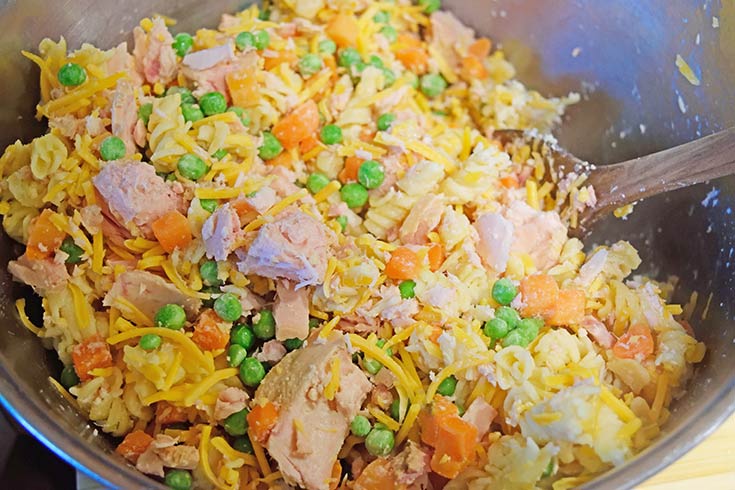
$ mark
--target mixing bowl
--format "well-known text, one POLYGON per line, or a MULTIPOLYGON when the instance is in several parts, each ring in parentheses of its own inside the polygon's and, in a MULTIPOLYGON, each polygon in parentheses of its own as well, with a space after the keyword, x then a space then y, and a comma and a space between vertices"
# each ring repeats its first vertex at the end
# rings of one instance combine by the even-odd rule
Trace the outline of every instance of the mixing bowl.
MULTIPOLYGON (((444 4, 466 22, 504 47, 523 81, 547 94, 560 95, 572 90, 582 93, 584 100, 573 108, 558 134, 562 143, 577 155, 604 164, 678 144, 735 124, 735 6, 734 2, 669 0, 505 0, 445 0, 444 4), (689 63, 701 81, 700 86, 691 85, 674 64, 678 54, 689 63)), ((734 270, 735 225, 731 214, 735 204, 735 177, 675 192, 641 203, 627 221, 611 219, 600 224, 588 243, 627 238, 639 249, 648 273, 662 279, 673 273, 681 278, 676 299, 683 303, 694 290, 701 298, 692 321, 698 338, 708 345, 707 357, 697 368, 686 395, 673 403, 672 415, 660 440, 631 461, 582 487, 586 489, 628 489, 668 465, 713 431, 735 408, 735 337, 734 270), (714 188, 718 196, 703 201, 714 188)), ((130 33, 141 17, 160 12, 179 19, 176 31, 217 24, 218 14, 245 6, 241 1, 148 0, 144 1, 82 0, 0 0, 0 78, 3 87, 0 111, 0 146, 39 135, 44 129, 33 117, 38 94, 38 69, 19 55, 20 49, 33 49, 42 38, 65 36, 72 49, 87 41, 105 48, 132 37, 130 33)), ((59 364, 19 322, 12 301, 26 292, 12 282, 4 266, 19 250, 5 237, 0 246, 0 385, 0 401, 30 431, 64 459, 108 486, 124 488, 163 488, 128 465, 113 452, 113 445, 49 385, 48 376, 58 374, 59 364)))

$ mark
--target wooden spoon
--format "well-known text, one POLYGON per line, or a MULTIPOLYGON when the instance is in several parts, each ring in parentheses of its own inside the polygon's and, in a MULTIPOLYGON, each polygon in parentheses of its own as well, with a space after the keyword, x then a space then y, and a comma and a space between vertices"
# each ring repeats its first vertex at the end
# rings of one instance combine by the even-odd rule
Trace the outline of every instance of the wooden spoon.
POLYGON ((538 135, 520 130, 496 130, 492 136, 504 144, 517 146, 527 144, 536 149, 543 148, 540 153, 549 165, 552 175, 564 175, 574 172, 579 175, 588 174, 584 185, 593 185, 597 199, 596 203, 580 211, 577 228, 570 229, 570 235, 580 238, 588 234, 594 224, 617 208, 651 196, 725 176, 735 174, 735 127, 725 130, 688 143, 645 156, 615 164, 600 166, 592 165, 577 158, 553 142, 538 135))

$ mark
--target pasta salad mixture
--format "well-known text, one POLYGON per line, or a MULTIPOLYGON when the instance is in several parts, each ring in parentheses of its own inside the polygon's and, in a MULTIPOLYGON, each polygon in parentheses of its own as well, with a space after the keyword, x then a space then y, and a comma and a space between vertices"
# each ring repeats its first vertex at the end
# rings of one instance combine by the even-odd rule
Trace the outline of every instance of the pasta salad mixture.
POLYGON ((668 407, 704 355, 681 306, 667 303, 674 285, 631 274, 641 263, 635 248, 623 241, 586 252, 580 240, 567 237, 579 211, 596 200, 583 175, 554 175, 536 146, 505 146, 492 137, 496 128, 532 129, 547 136, 577 95, 548 99, 520 84, 502 52, 433 1, 282 0, 264 10, 254 6, 234 15, 224 14, 218 28, 177 33, 176 21, 159 15, 141 20, 132 43, 104 50, 88 44, 70 52, 65 40, 42 40, 37 53, 22 53, 41 68, 38 118, 49 122, 46 135, 8 147, 1 158, 0 211, 6 233, 26 247, 8 271, 42 297, 42 326, 28 319, 24 297, 16 301, 20 321, 58 354, 64 368, 52 383, 67 400, 116 441, 119 457, 174 489, 344 489, 365 490, 573 488, 632 457, 655 439, 669 416, 668 407))

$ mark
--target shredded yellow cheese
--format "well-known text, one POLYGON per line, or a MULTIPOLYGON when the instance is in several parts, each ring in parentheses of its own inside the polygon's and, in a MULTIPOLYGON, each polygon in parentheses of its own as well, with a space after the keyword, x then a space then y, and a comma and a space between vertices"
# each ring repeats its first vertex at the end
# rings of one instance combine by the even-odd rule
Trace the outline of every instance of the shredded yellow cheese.
POLYGON ((239 459, 243 460, 247 466, 257 467, 257 459, 252 455, 238 451, 228 444, 226 440, 222 437, 218 436, 211 439, 212 446, 232 461, 239 459))
POLYGON ((190 297, 202 299, 210 299, 210 294, 198 292, 190 288, 182 279, 170 259, 161 262, 161 266, 167 276, 171 281, 181 292, 190 297))
POLYGON ((323 201, 327 199, 331 195, 338 191, 341 187, 341 183, 336 180, 332 180, 323 188, 317 192, 314 196, 314 200, 318 203, 323 201))
POLYGON ((121 313, 129 318, 137 324, 149 327, 153 327, 153 320, 143 313, 134 305, 124 297, 118 296, 113 301, 114 305, 119 309, 121 313))
POLYGON ((49 117, 60 112, 70 112, 75 103, 101 91, 114 87, 119 79, 126 75, 124 72, 120 72, 103 79, 90 81, 64 95, 45 104, 37 106, 37 117, 44 116, 49 117))
POLYGON ((178 351, 175 356, 173 361, 170 366, 164 381, 164 391, 170 390, 174 382, 177 373, 181 366, 181 363, 183 359, 183 351, 178 351))
POLYGON ((333 400, 340 387, 340 383, 341 361, 339 356, 335 356, 331 362, 331 376, 329 381, 324 389, 324 395, 326 399, 330 401, 333 400))
POLYGON ((25 309, 26 302, 24 298, 18 298, 15 302, 16 309, 22 324, 30 331, 37 336, 41 336, 42 332, 42 329, 34 325, 30 320, 26 314, 25 309))
POLYGON ((330 334, 341 319, 339 315, 332 318, 322 329, 319 334, 319 337, 323 339, 327 339, 330 334))
POLYGON ((239 372, 237 368, 226 368, 214 372, 205 377, 201 382, 194 386, 190 393, 183 399, 183 404, 186 406, 190 406, 194 405, 201 395, 205 393, 217 383, 224 380, 237 376, 239 372))
POLYGON ((105 253, 103 241, 103 235, 101 230, 93 235, 93 241, 92 270, 97 273, 102 273, 103 261, 105 253))
POLYGON ((137 328, 109 337, 106 341, 112 345, 134 338, 140 337, 147 334, 155 334, 176 342, 183 351, 186 356, 187 365, 196 364, 202 367, 209 373, 214 372, 214 366, 210 359, 207 358, 193 341, 182 332, 165 328, 157 327, 149 327, 145 328, 137 328))
POLYGON ((422 407, 422 404, 412 404, 409 408, 405 417, 402 425, 400 429, 396 435, 396 445, 400 445, 407 437, 410 431, 414 425, 417 419, 419 413, 422 407))
POLYGON ((207 479, 217 488, 223 490, 233 490, 229 487, 219 482, 212 470, 209 460, 209 444, 212 427, 211 425, 203 425, 202 427, 199 447, 200 459, 200 465, 207 479))
POLYGON ((613 395, 607 387, 601 386, 600 396, 603 402, 612 410, 625 422, 631 422, 637 418, 630 408, 622 401, 613 395))
POLYGON ((371 406, 368 408, 368 412, 379 422, 385 425, 392 431, 398 431, 400 427, 399 423, 390 417, 377 407, 371 406))
POLYGON ((432 401, 442 381, 450 376, 467 369, 483 364, 491 362, 492 358, 488 355, 451 364, 442 369, 436 376, 426 391, 426 397, 425 399, 427 403, 432 401))
POLYGON ((261 471, 261 474, 264 476, 270 475, 272 471, 269 465, 267 458, 263 449, 259 442, 253 436, 252 431, 249 431, 249 435, 255 456, 261 471))
POLYGON ((454 163, 448 158, 427 145, 417 140, 406 142, 406 148, 421 155, 428 160, 438 163, 444 166, 446 172, 450 173, 454 171, 455 167, 454 163))
POLYGON ((48 379, 51 385, 58 391, 60 395, 64 398, 73 406, 78 410, 80 410, 80 407, 77 401, 58 381, 53 378, 49 376, 48 379))

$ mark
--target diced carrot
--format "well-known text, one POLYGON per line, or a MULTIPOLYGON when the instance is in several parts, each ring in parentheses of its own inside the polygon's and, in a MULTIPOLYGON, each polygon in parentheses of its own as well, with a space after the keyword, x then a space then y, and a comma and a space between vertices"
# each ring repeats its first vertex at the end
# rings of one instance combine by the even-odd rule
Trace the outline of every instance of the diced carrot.
POLYGON ((444 254, 442 245, 438 243, 433 243, 435 244, 430 245, 427 255, 428 257, 430 270, 433 272, 440 268, 444 260, 444 254))
POLYGON ((195 326, 192 339, 201 349, 208 351, 223 349, 226 347, 229 339, 229 333, 224 328, 220 326, 222 322, 217 314, 211 309, 206 309, 201 314, 195 326))
POLYGON ((418 272, 420 266, 418 257, 416 253, 410 249, 405 247, 400 247, 392 252, 391 257, 385 267, 385 273, 390 279, 405 280, 415 278, 418 272))
POLYGON ((473 425, 457 416, 445 417, 439 425, 435 450, 430 463, 431 469, 438 474, 447 478, 454 478, 467 466, 473 461, 477 437, 477 428, 473 425))
POLYGON ((615 356, 622 358, 645 358, 654 353, 655 345, 651 329, 646 325, 642 323, 638 323, 630 326, 627 332, 620 337, 612 349, 615 356))
POLYGON ((127 434, 123 440, 116 449, 116 452, 133 463, 137 463, 138 458, 139 458, 153 441, 155 439, 140 429, 127 434))
POLYGON ((157 424, 164 425, 188 421, 188 414, 186 408, 178 407, 166 401, 160 401, 156 403, 155 418, 157 424))
POLYGON ((343 184, 352 181, 356 181, 358 176, 358 171, 364 160, 358 157, 354 156, 348 156, 345 160, 343 168, 340 172, 338 176, 339 179, 343 184))
POLYGON ((394 44, 394 55, 407 69, 417 74, 424 74, 428 69, 429 56, 426 50, 422 46, 421 41, 417 38, 408 34, 400 34, 394 44))
POLYGON ((461 75, 466 81, 470 81, 474 79, 478 79, 481 80, 487 78, 488 72, 480 59, 470 56, 463 58, 462 59, 461 75))
POLYGON ((405 485, 399 484, 396 480, 396 475, 388 458, 380 458, 375 460, 366 466, 355 481, 353 486, 354 490, 395 490, 406 489, 405 485))
POLYGON ((247 414, 247 421, 249 425, 250 436, 263 445, 267 440, 271 431, 278 421, 278 408, 272 403, 268 401, 263 404, 255 404, 251 411, 247 414))
POLYGON ((258 104, 260 98, 255 70, 251 69, 245 69, 227 73, 225 77, 226 83, 234 106, 243 107, 249 107, 258 104))
POLYGON ((467 50, 468 54, 478 59, 482 59, 488 56, 490 52, 492 45, 491 41, 487 38, 479 38, 470 45, 467 50))
POLYGON ((434 344, 438 343, 438 338, 442 335, 443 331, 440 327, 434 326, 432 330, 432 332, 429 338, 434 344))
POLYGON ((520 289, 522 296, 524 306, 521 312, 524 317, 529 317, 540 316, 547 318, 553 311, 554 307, 559 295, 559 288, 554 278, 549 275, 541 274, 525 277, 521 282, 520 289))
POLYGON ((578 324, 584 317, 585 303, 586 301, 584 292, 581 290, 560 290, 559 294, 552 313, 548 319, 548 323, 553 326, 578 324))
POLYGON ((277 56, 264 58, 264 70, 271 70, 275 68, 284 63, 290 65, 296 62, 298 59, 297 55, 292 51, 288 50, 278 52, 277 56))
POLYGON ((44 209, 39 216, 32 221, 29 227, 29 234, 25 256, 29 259, 34 260, 41 260, 52 256, 61 244, 66 236, 66 233, 60 230, 51 222, 50 218, 54 213, 49 209, 44 209))
POLYGON ((171 211, 153 222, 151 226, 154 234, 161 246, 166 252, 171 253, 177 248, 183 248, 191 242, 192 236, 190 225, 188 220, 184 215, 177 211, 171 211))
POLYGON ((435 447, 439 433, 439 426, 442 422, 443 418, 448 417, 458 417, 458 408, 446 397, 439 395, 434 398, 430 408, 423 411, 420 417, 421 439, 425 444, 435 447))
POLYGON ((274 125, 272 132, 285 148, 289 150, 297 146, 303 140, 314 134, 317 130, 319 126, 319 112, 316 104, 313 100, 309 100, 297 107, 274 125))
POLYGON ((111 367, 113 364, 112 356, 107 342, 99 336, 95 335, 86 339, 72 349, 72 358, 75 371, 81 381, 86 381, 94 377, 88 372, 97 368, 111 367))
POLYGON ((291 168, 293 164, 293 158, 292 154, 288 151, 283 151, 276 156, 276 157, 266 161, 266 164, 272 166, 281 166, 287 168, 291 168))
POLYGON ((361 141, 369 143, 373 141, 375 138, 376 132, 369 127, 367 126, 360 131, 359 136, 358 136, 361 141))
POLYGON ((353 14, 349 13, 339 13, 329 21, 325 29, 325 33, 341 48, 352 46, 354 47, 357 43, 359 28, 357 20, 353 14))
POLYGON ((515 189, 519 188, 520 185, 517 177, 513 174, 500 178, 500 181, 503 186, 509 189, 515 189))
POLYGON ((319 145, 319 140, 315 133, 308 136, 302 140, 299 144, 299 150, 302 155, 307 153, 315 148, 319 145))
POLYGON ((230 202, 231 207, 236 211, 239 216, 243 216, 247 213, 257 211, 243 198, 239 198, 231 201, 230 202))

